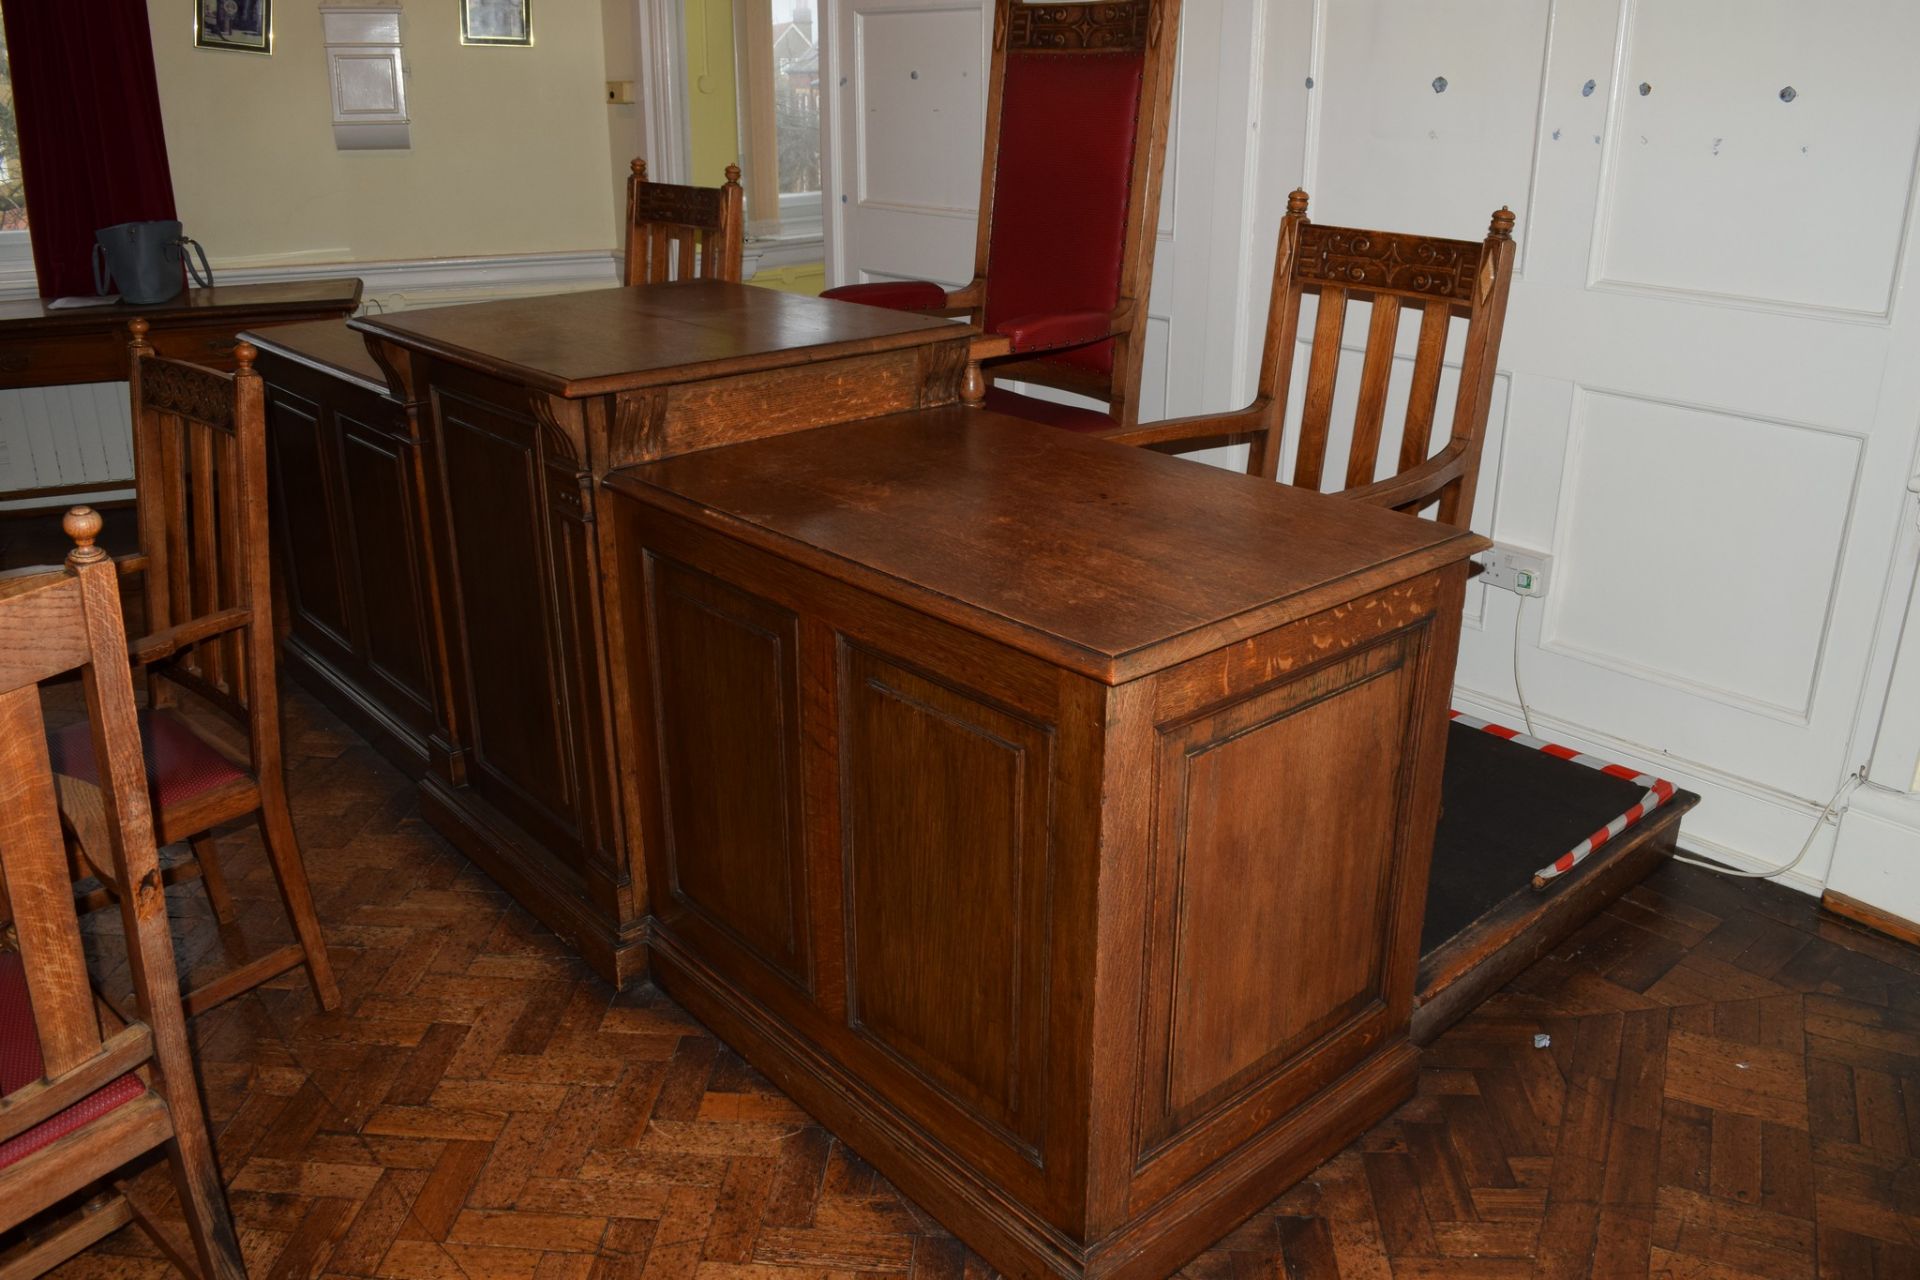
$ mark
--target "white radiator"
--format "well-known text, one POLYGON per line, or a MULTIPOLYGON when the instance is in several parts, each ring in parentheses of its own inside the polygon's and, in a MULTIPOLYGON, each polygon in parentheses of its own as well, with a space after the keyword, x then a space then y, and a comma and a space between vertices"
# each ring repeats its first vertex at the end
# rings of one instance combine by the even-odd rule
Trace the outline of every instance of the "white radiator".
POLYGON ((21 491, 67 489, 75 497, 129 490, 133 470, 128 389, 124 381, 0 391, 0 508, 47 505, 47 497, 23 497, 21 491), (74 486, 98 486, 81 491, 74 486))

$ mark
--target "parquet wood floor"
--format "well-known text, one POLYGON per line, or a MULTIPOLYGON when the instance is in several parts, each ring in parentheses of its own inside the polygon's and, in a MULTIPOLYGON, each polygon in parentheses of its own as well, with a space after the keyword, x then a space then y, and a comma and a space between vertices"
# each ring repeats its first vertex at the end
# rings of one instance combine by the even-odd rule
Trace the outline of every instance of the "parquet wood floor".
MULTIPOLYGON (((851 1276, 981 1277, 990 1269, 667 1000, 649 991, 616 997, 417 819, 410 786, 308 698, 290 702, 293 805, 347 1003, 342 1014, 320 1016, 297 976, 198 1018, 194 1030, 222 1161, 254 1280, 389 1280, 819 1280, 851 1276)), ((1428 1050, 1417 1097, 1184 1270, 1195 1280, 1459 1277, 1920 1277, 1920 953, 1820 914, 1810 898, 1669 866, 1428 1050)), ((266 942, 284 928, 257 841, 247 832, 226 841, 234 890, 266 942)), ((64 1267, 66 1280, 168 1275, 149 1241, 129 1229, 64 1267)), ((183 964, 207 964, 223 944, 196 885, 174 890, 183 964)), ((104 922, 96 942, 106 971, 115 952, 104 922)))

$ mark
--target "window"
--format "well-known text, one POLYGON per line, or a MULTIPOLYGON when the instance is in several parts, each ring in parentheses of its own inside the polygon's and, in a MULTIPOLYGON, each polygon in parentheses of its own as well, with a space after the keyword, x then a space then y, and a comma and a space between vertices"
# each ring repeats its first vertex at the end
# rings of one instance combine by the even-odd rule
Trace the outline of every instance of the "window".
POLYGON ((0 28, 0 291, 15 287, 30 288, 34 285, 25 190, 21 167, 9 64, 5 45, 4 28, 0 28))
POLYGON ((749 231, 756 236, 788 239, 820 236, 822 171, 820 116, 820 29, 813 0, 737 0, 741 148, 745 160, 749 231))

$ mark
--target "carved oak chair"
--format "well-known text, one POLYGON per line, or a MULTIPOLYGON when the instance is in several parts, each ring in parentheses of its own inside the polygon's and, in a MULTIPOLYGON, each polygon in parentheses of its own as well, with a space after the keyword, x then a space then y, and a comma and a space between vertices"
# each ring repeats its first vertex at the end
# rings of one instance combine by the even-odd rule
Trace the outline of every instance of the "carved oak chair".
POLYGON ((630 286, 696 278, 739 282, 742 276, 744 241, 744 205, 738 165, 727 165, 725 184, 717 189, 650 182, 644 159, 634 159, 629 178, 624 284, 630 286))
MULTIPOLYGON (((141 552, 131 567, 142 573, 148 635, 131 643, 132 660, 146 670, 149 707, 140 721, 156 823, 162 846, 186 840, 193 858, 168 868, 167 881, 200 878, 221 924, 234 922, 237 912, 220 866, 214 828, 252 814, 258 823, 296 941, 231 969, 186 994, 187 1012, 198 1013, 304 964, 316 998, 324 1010, 338 1006, 339 996, 286 801, 269 568, 264 395, 251 344, 238 344, 234 375, 155 356, 144 320, 134 320, 130 374, 141 552), (181 691, 197 700, 191 719, 181 691)), ((49 744, 59 772, 92 782, 93 753, 84 723, 54 734, 49 744)), ((83 862, 78 869, 106 886, 82 897, 83 906, 96 910, 124 889, 105 866, 83 862)))
POLYGON ((1437 504, 1437 520, 1464 528, 1471 515, 1513 265, 1513 214, 1504 208, 1493 214, 1488 236, 1479 242, 1316 225, 1307 218, 1308 194, 1295 189, 1281 224, 1258 393, 1252 405, 1234 412, 1174 419, 1107 433, 1105 438, 1167 452, 1248 443, 1248 474, 1276 478, 1297 358, 1305 365, 1306 377, 1291 484, 1321 490, 1336 422, 1349 427, 1340 495, 1412 513, 1437 504), (1403 312, 1418 313, 1417 338, 1405 383, 1406 404, 1393 471, 1381 478, 1380 451, 1403 312), (1350 301, 1371 305, 1351 421, 1336 412, 1336 386, 1350 301), (1458 383, 1445 444, 1435 452, 1431 440, 1451 330, 1461 328, 1458 383), (1317 297, 1309 354, 1297 353, 1303 297, 1317 297))
MULTIPOLYGON (((66 569, 0 577, 0 855, 20 950, 0 952, 0 1234, 18 1227, 154 1149, 164 1146, 201 1275, 218 1280, 244 1280, 246 1275, 207 1130, 189 1049, 148 802, 115 565, 93 542, 102 524, 97 512, 76 507, 63 522, 77 544, 66 569), (61 825, 62 811, 79 829, 92 857, 111 864, 130 889, 120 903, 138 1019, 104 1035, 89 984, 61 825), (80 669, 89 713, 95 784, 55 775, 49 761, 37 682, 80 669)), ((117 1193, 33 1227, 0 1256, 2 1275, 40 1275, 134 1218, 134 1205, 117 1193)))
POLYGON ((879 281, 832 288, 822 296, 909 311, 966 317, 987 335, 976 347, 994 381, 1016 380, 1074 392, 1105 401, 1106 412, 1060 405, 995 385, 984 390, 986 407, 1069 429, 1090 431, 1132 426, 1136 420, 1180 10, 1179 0, 1130 0, 1067 6, 998 0, 995 9, 974 278, 958 291, 927 281, 879 281))

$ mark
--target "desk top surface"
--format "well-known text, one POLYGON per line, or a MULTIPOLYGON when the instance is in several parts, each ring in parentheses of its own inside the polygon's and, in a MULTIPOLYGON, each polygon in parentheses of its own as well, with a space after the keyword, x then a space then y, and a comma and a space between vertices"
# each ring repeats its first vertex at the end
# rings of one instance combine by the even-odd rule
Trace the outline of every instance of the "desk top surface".
POLYGON ((1093 440, 982 410, 953 407, 900 414, 697 452, 612 472, 606 486, 854 584, 883 592, 1093 678, 1117 684, 1456 561, 1490 544, 1470 532, 1144 450, 1093 440))
POLYGON ((123 303, 51 310, 43 298, 0 303, 0 333, 23 330, 40 331, 105 327, 123 330, 130 320, 141 316, 158 325, 199 323, 223 312, 266 319, 278 314, 299 317, 335 311, 344 316, 359 304, 363 282, 354 276, 295 281, 228 285, 189 289, 165 303, 140 306, 123 303))
POLYGON ((363 317, 352 322, 353 327, 473 369, 565 397, 584 397, 954 340, 975 332, 946 320, 724 282, 692 281, 596 290, 363 317))

